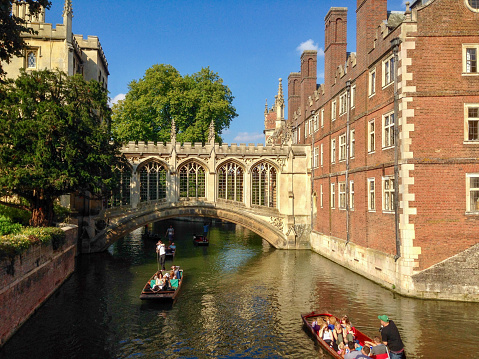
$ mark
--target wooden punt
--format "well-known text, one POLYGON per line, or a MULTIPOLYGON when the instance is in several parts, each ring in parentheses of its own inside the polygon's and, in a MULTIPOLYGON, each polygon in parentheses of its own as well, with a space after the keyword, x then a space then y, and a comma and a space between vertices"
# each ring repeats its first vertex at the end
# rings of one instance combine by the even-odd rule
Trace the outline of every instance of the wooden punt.
POLYGON ((193 241, 195 245, 200 246, 207 246, 209 245, 209 241, 207 238, 207 237, 199 235, 194 235, 193 237, 193 241))
POLYGON ((174 301, 179 293, 184 277, 183 270, 180 269, 180 279, 178 282, 178 287, 174 290, 162 290, 154 292, 151 288, 150 283, 154 278, 156 271, 153 275, 147 282, 144 287, 140 295, 140 299, 145 300, 163 300, 167 301, 169 300, 174 301))
MULTIPOLYGON (((301 315, 303 323, 308 330, 324 349, 333 357, 337 359, 343 359, 343 357, 327 344, 323 339, 319 337, 317 332, 313 329, 312 324, 313 321, 323 319, 323 320, 329 317, 334 317, 332 314, 326 313, 320 313, 312 312, 310 313, 301 315)), ((363 346, 365 341, 371 341, 373 340, 360 331, 353 327, 353 329, 355 336, 355 340, 359 340, 359 344, 363 346)), ((339 318, 335 317, 338 322, 341 322, 339 318)))

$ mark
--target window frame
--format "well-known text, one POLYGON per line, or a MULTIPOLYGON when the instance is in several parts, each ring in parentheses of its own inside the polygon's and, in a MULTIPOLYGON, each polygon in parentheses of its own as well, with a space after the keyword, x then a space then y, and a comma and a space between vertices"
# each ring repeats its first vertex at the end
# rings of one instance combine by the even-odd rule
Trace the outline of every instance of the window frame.
POLYGON ((350 106, 351 109, 355 108, 356 89, 356 84, 355 84, 351 86, 350 106))
POLYGON ((479 185, 473 189, 471 189, 471 179, 474 178, 478 178, 479 180, 479 173, 466 173, 466 197, 465 195, 466 203, 466 214, 470 214, 479 215, 479 202, 476 206, 477 210, 472 210, 471 207, 471 191, 478 192, 477 198, 476 199, 476 203, 479 199, 479 185))
POLYGON ((325 108, 321 109, 321 128, 324 128, 324 109, 325 108))
POLYGON ((394 111, 392 111, 387 113, 382 116, 382 150, 392 148, 395 146, 394 123, 395 119, 394 115, 394 111), (389 123, 387 126, 386 123, 386 119, 389 119, 389 123), (392 124, 391 122, 391 118, 393 119, 392 124), (392 136, 391 138, 391 134, 392 132, 392 136))
POLYGON ((343 92, 339 97, 339 116, 344 115, 347 111, 347 92, 343 92))
POLYGON ((395 70, 394 55, 392 54, 386 58, 382 63, 383 76, 382 77, 382 87, 385 88, 394 83, 394 72, 395 70))
POLYGON ((370 70, 369 74, 368 89, 368 94, 370 98, 376 94, 376 68, 370 70))
POLYGON ((331 142, 331 163, 336 163, 336 139, 332 139, 331 142))
POLYGON ((375 192, 376 194, 375 178, 368 178, 367 181, 368 204, 368 211, 371 212, 375 212, 376 208, 375 203, 376 199, 375 192), (371 184, 373 184, 372 189, 371 188, 371 184))
POLYGON ((353 130, 350 130, 350 157, 351 159, 355 157, 355 129, 351 129, 353 130))
POLYGON ((477 9, 473 7, 469 4, 469 0, 464 0, 465 2, 466 7, 473 12, 479 12, 479 8, 477 8, 477 9))
POLYGON ((319 158, 319 147, 317 146, 315 146, 313 150, 313 168, 318 168, 319 158))
POLYGON ((349 206, 350 210, 354 210, 354 181, 352 180, 350 180, 349 187, 349 206))
POLYGON ((375 151, 375 145, 376 144, 375 137, 375 130, 376 128, 375 123, 375 119, 371 119, 373 120, 368 121, 368 153, 374 153, 375 151), (372 131, 371 128, 371 123, 373 126, 372 131))
POLYGON ((339 182, 338 185, 338 190, 339 194, 338 199, 338 208, 341 210, 346 210, 346 197, 347 193, 346 192, 346 182, 339 182))
POLYGON ((464 104, 464 144, 479 144, 479 103, 471 103, 469 104, 464 104), (477 139, 469 139, 470 135, 470 122, 473 121, 476 123, 477 135, 477 139), (478 110, 478 117, 471 120, 471 117, 469 117, 469 109, 471 109, 472 108, 477 108, 478 110))
POLYGON ((335 121, 337 116, 336 109, 336 99, 332 101, 331 106, 331 121, 335 121))
POLYGON ((462 75, 465 76, 478 76, 479 74, 479 62, 478 58, 479 54, 479 44, 475 44, 465 43, 467 44, 462 44, 462 75), (475 61, 476 71, 467 71, 468 63, 467 54, 469 49, 474 49, 476 58, 475 61))
POLYGON ((394 176, 383 176, 382 179, 382 209, 383 213, 394 213, 394 197, 395 193, 394 184, 394 176))
POLYGON ((346 137, 346 133, 344 133, 339 136, 339 156, 338 161, 341 162, 346 160, 347 154, 346 137))
POLYGON ((335 191, 335 183, 331 183, 330 190, 330 205, 331 209, 335 209, 336 192, 335 191))
POLYGON ((324 147, 323 143, 321 143, 320 148, 320 164, 322 168, 324 164, 324 147))
POLYGON ((320 208, 323 208, 323 184, 320 184, 320 208))

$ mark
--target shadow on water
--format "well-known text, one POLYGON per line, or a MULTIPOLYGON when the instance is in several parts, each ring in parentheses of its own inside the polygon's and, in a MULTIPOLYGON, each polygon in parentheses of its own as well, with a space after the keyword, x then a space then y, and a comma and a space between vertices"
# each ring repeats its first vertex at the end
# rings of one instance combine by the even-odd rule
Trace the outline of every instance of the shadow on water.
POLYGON ((408 358, 448 358, 450 353, 475 353, 475 336, 473 332, 479 312, 479 304, 425 301, 398 296, 310 251, 275 250, 255 234, 241 227, 221 224, 211 226, 209 247, 194 247, 192 237, 194 233, 201 233, 202 223, 168 221, 157 224, 153 229, 163 235, 171 222, 175 228, 175 240, 178 250, 174 261, 168 261, 167 265, 180 265, 185 272, 185 279, 175 304, 139 300, 139 295, 145 283, 157 269, 155 242, 143 238, 139 229, 113 245, 108 252, 80 257, 75 272, 65 283, 0 350, 0 358, 82 358, 297 358, 328 358, 328 356, 303 328, 300 315, 314 310, 330 312, 339 316, 347 314, 359 329, 369 335, 378 333, 378 314, 387 314, 397 322, 407 349, 408 358), (448 324, 456 323, 444 341, 443 330, 448 324))

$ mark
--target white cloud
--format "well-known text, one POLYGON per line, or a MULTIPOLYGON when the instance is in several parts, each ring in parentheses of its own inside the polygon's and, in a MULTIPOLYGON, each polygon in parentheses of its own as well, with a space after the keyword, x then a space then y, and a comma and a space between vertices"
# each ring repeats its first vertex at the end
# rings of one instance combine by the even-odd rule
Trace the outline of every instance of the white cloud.
POLYGON ((125 98, 125 94, 121 93, 119 94, 118 94, 112 99, 110 99, 110 103, 109 101, 110 106, 117 103, 118 101, 126 99, 125 98))
POLYGON ((306 50, 315 50, 318 52, 318 56, 324 56, 324 51, 321 47, 320 49, 317 43, 315 44, 313 40, 311 39, 301 43, 297 48, 296 50, 301 54, 302 53, 306 50))
POLYGON ((239 132, 236 137, 235 136, 233 140, 237 143, 247 143, 245 144, 251 143, 255 143, 255 141, 259 141, 264 142, 264 135, 263 133, 251 132, 253 133, 245 132, 239 132))

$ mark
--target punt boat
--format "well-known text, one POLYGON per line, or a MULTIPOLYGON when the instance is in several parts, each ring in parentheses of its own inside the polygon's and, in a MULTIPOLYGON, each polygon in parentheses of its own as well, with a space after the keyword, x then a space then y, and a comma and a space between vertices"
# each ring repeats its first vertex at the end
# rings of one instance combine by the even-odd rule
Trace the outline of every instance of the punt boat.
POLYGON ((200 246, 207 246, 209 245, 209 241, 207 238, 207 237, 200 235, 194 235, 193 237, 193 241, 195 245, 200 246))
POLYGON ((180 279, 178 280, 178 284, 176 288, 172 288, 171 290, 165 290, 153 291, 150 284, 156 275, 156 271, 153 275, 147 282, 144 287, 140 295, 140 299, 145 300, 163 300, 167 301, 169 300, 174 301, 178 295, 184 278, 183 272, 180 268, 180 279))
MULTIPOLYGON (((317 313, 313 311, 312 313, 306 314, 301 315, 304 325, 313 336, 324 349, 334 358, 339 359, 343 359, 343 357, 327 344, 323 339, 319 337, 317 332, 313 329, 312 324, 315 320, 319 323, 326 321, 327 318, 334 317, 332 314, 326 313, 317 313)), ((372 339, 354 327, 353 328, 355 339, 360 342, 358 343, 363 346, 365 341, 372 341, 372 339)), ((341 322, 339 318, 335 317, 337 322, 341 322)), ((375 358, 376 356, 371 357, 375 358)), ((376 357, 379 358, 379 356, 376 357)))

